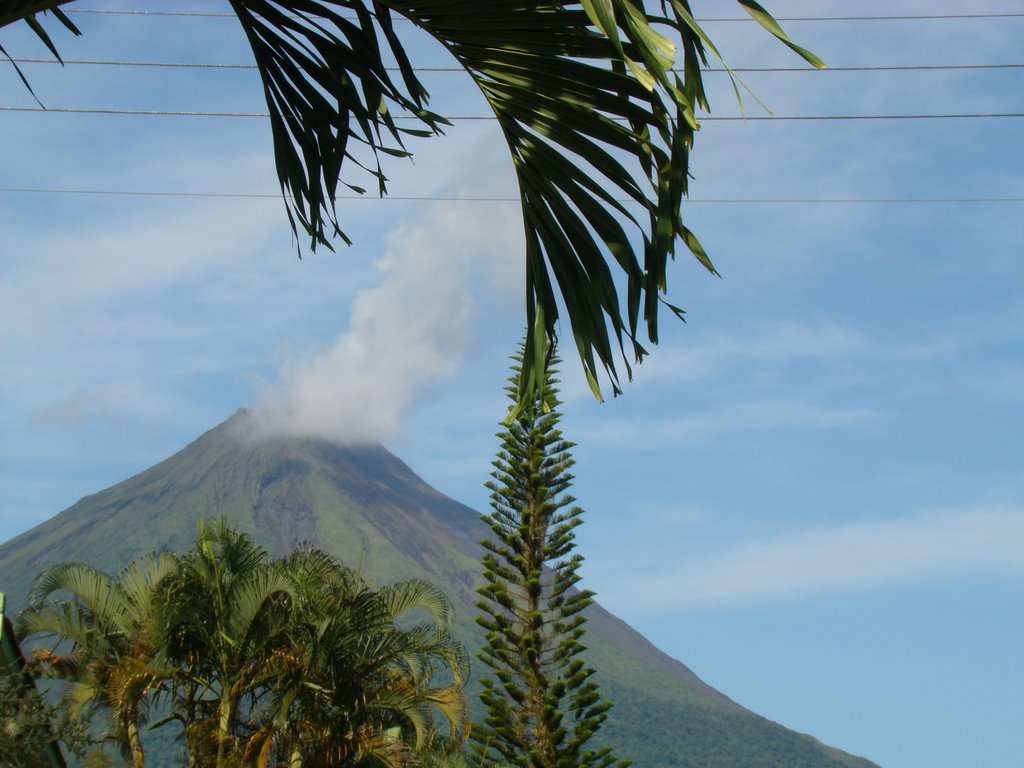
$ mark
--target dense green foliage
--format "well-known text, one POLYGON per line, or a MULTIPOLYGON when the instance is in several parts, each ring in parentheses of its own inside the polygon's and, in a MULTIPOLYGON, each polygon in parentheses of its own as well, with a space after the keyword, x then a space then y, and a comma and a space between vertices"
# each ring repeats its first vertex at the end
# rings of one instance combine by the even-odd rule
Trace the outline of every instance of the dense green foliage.
POLYGON ((46 758, 46 749, 54 742, 63 745, 66 752, 82 757, 90 741, 83 722, 70 716, 66 707, 59 706, 47 701, 33 686, 24 679, 24 673, 20 671, 0 675, 0 768, 52 768, 50 761, 46 758))
POLYGON ((193 549, 181 556, 163 553, 138 559, 113 577, 81 564, 58 565, 41 574, 17 623, 23 637, 51 641, 32 655, 37 670, 65 681, 63 696, 71 715, 90 716, 103 726, 103 739, 116 744, 134 768, 146 765, 142 729, 154 711, 167 715, 154 727, 179 722, 187 765, 220 768, 250 765, 369 766, 409 766, 414 755, 437 739, 439 725, 451 743, 462 743, 467 715, 461 688, 467 672, 466 654, 450 634, 453 618, 450 602, 434 587, 419 581, 401 582, 371 591, 358 575, 324 552, 306 549, 279 560, 221 522, 203 527, 193 549))
MULTIPOLYGON (((501 443, 490 482, 492 513, 484 518, 493 536, 483 542, 484 551, 479 623, 487 635, 478 657, 493 671, 494 677, 482 679, 481 701, 487 709, 483 724, 473 729, 474 750, 479 760, 497 759, 522 768, 600 768, 629 765, 614 758, 609 747, 594 748, 590 741, 607 718, 611 703, 601 698, 591 670, 582 658, 585 617, 582 612, 593 602, 591 592, 576 589, 581 556, 574 554, 574 529, 580 524, 582 511, 567 492, 571 482, 571 446, 560 433, 556 382, 552 370, 534 400, 500 433, 501 443)), ((514 406, 518 396, 515 377, 507 390, 514 406)))

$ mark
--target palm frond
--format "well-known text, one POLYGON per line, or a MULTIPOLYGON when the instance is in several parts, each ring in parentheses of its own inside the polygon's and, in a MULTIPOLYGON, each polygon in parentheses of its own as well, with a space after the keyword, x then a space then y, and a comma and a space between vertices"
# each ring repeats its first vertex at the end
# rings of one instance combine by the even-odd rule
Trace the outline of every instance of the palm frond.
POLYGON ((118 574, 118 582, 125 595, 130 602, 137 620, 151 615, 157 595, 157 586, 177 571, 181 558, 170 552, 162 551, 145 555, 133 561, 118 574))
POLYGON ((118 582, 107 574, 93 567, 78 563, 63 563, 51 567, 38 576, 32 586, 25 614, 25 625, 55 610, 64 614, 65 624, 69 629, 74 621, 79 623, 79 631, 84 627, 105 636, 126 635, 132 631, 134 622, 132 604, 118 582), (65 601, 47 602, 54 594, 68 592, 73 602, 73 611, 65 601), (34 608, 41 610, 37 617, 33 612, 34 608))
MULTIPOLYGON (((293 228, 301 227, 314 245, 327 245, 330 232, 345 238, 334 210, 341 168, 362 167, 382 195, 387 191, 381 155, 406 156, 403 133, 438 134, 446 122, 427 108, 427 95, 392 28, 393 16, 404 16, 439 41, 465 69, 489 103, 507 142, 519 186, 525 235, 527 346, 519 377, 519 408, 528 405, 542 380, 563 311, 589 383, 599 398, 603 380, 620 392, 620 365, 628 378, 646 354, 645 343, 657 343, 659 310, 663 304, 680 317, 683 310, 666 303, 668 263, 682 246, 712 274, 718 274, 702 245, 682 221, 681 206, 688 192, 688 160, 698 123, 696 110, 708 108, 700 72, 710 40, 695 21, 687 0, 662 0, 660 16, 636 0, 488 0, 232 0, 258 61, 270 112, 279 174, 293 228), (400 129, 392 116, 397 109, 420 119, 421 130, 400 129), (392 79, 385 65, 388 55, 398 60, 401 79, 392 79)), ((791 41, 765 9, 753 0, 738 0, 744 9, 772 34, 816 67, 823 63, 791 41)))
MULTIPOLYGON (((519 187, 525 236, 526 317, 527 341, 518 380, 518 408, 527 407, 542 384, 563 312, 591 389, 601 398, 602 380, 620 393, 620 367, 628 378, 647 352, 643 344, 659 342, 658 318, 662 304, 679 317, 683 311, 667 302, 668 264, 679 251, 687 251, 712 274, 717 274, 709 255, 682 219, 681 207, 688 193, 689 156, 699 124, 696 112, 709 109, 701 77, 706 50, 719 53, 694 18, 688 0, 661 0, 657 5, 629 0, 229 0, 251 45, 268 105, 278 177, 293 231, 309 237, 310 248, 330 247, 333 236, 349 242, 335 211, 340 185, 362 194, 369 185, 381 196, 388 190, 384 159, 408 156, 405 137, 440 134, 448 121, 428 109, 428 96, 393 25, 396 17, 404 17, 439 41, 464 68, 489 103, 508 146, 519 187), (400 127, 395 114, 416 119, 418 128, 400 127)), ((61 0, 8 0, 0 14, 0 25, 23 18, 57 54, 33 13, 62 5, 61 0)), ((825 64, 790 39, 771 15, 755 0, 736 0, 753 19, 812 66, 825 64)))
POLYGON ((286 596, 290 598, 295 594, 295 583, 287 572, 273 564, 263 564, 234 583, 225 603, 231 608, 224 628, 229 636, 239 643, 250 643, 264 638, 251 636, 257 620, 275 598, 286 596))
POLYGON ((424 125, 426 134, 439 133, 447 120, 426 110, 427 92, 415 77, 405 52, 391 28, 391 12, 384 4, 359 0, 234 0, 230 1, 251 46, 263 84, 270 117, 278 175, 293 230, 301 229, 309 236, 311 249, 321 245, 331 248, 330 238, 336 236, 350 242, 338 223, 335 207, 339 182, 359 193, 366 191, 361 184, 341 182, 342 168, 359 167, 381 196, 387 192, 387 179, 380 162, 381 156, 407 157, 403 136, 425 132, 398 127, 392 115, 392 108, 417 116, 424 125), (397 60, 403 81, 395 82, 389 70, 388 61, 397 60))
POLYGON ((377 598, 385 607, 389 620, 392 621, 407 613, 416 609, 424 609, 429 613, 438 628, 447 630, 451 628, 454 622, 454 606, 446 594, 433 584, 422 580, 410 580, 386 585, 378 590, 376 594, 377 598))

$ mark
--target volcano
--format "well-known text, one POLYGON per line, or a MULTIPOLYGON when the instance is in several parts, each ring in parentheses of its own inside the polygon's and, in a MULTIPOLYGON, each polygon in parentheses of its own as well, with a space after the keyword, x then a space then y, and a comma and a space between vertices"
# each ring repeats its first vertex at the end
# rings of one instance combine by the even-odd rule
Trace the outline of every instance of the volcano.
MULTIPOLYGON (((60 562, 84 562, 112 573, 143 553, 163 549, 183 551, 193 544, 199 519, 222 517, 277 556, 309 543, 358 568, 372 584, 420 577, 439 585, 457 604, 457 635, 471 651, 481 645, 482 635, 473 620, 476 587, 480 584, 480 542, 488 532, 477 512, 439 493, 381 445, 346 446, 309 438, 259 437, 251 413, 242 410, 163 462, 105 490, 86 497, 38 527, 0 545, 0 586, 13 610, 23 603, 32 580, 44 568, 60 562)), ((666 655, 622 621, 595 603, 588 611, 586 660, 595 668, 602 693, 615 704, 598 738, 640 768, 877 768, 874 763, 830 747, 751 712, 708 685, 682 663, 666 655)))

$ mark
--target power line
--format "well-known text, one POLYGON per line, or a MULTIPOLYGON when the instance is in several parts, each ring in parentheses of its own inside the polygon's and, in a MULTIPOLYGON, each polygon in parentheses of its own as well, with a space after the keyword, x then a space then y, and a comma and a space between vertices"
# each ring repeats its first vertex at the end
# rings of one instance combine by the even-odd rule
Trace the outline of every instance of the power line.
MULTIPOLYGON (((707 67, 704 72, 725 73, 729 71, 743 73, 762 72, 865 72, 932 71, 1024 69, 1024 63, 996 63, 990 64, 893 65, 863 66, 831 66, 823 70, 805 67, 707 67)), ((252 63, 172 62, 110 60, 82 60, 64 59, 62 63, 55 59, 33 58, 14 58, 10 61, 19 64, 55 64, 126 67, 240 70, 254 70, 258 67, 252 63)), ((449 67, 416 67, 417 71, 453 73, 465 74, 463 67, 451 66, 449 67)), ((399 67, 387 67, 387 71, 400 71, 399 67)))
MULTIPOLYGON (((836 16, 809 16, 775 17, 778 22, 822 22, 875 21, 908 21, 941 20, 995 19, 1024 17, 1024 13, 1016 12, 994 13, 936 14, 880 15, 836 16)), ((740 22, 753 22, 752 18, 736 17, 725 17, 721 18, 712 18, 698 19, 699 23, 740 22)))
MULTIPOLYGON (((1007 112, 1003 113, 956 113, 900 114, 838 115, 720 116, 701 116, 699 120, 709 122, 863 121, 975 119, 1003 119, 1024 118, 1024 112, 1007 112)), ((123 116, 196 117, 223 118, 270 118, 269 112, 154 110, 113 108, 24 107, 0 105, 0 112, 46 113, 55 114, 79 114, 123 116)), ((454 115, 445 117, 451 121, 490 121, 498 119, 493 115, 454 115)), ((397 115, 394 120, 418 120, 413 116, 397 115)))
MULTIPOLYGON (((992 12, 990 13, 880 15, 832 16, 805 16, 775 17, 778 22, 829 22, 870 21, 903 21, 993 19, 1015 18, 1024 17, 1024 12, 992 12)), ((121 9, 65 9, 63 13, 109 15, 199 18, 235 18, 235 14, 224 12, 194 12, 156 11, 121 9)), ((696 19, 700 23, 717 23, 752 22, 751 17, 707 17, 696 19)))
MULTIPOLYGON (((890 204, 969 204, 1024 203, 1024 197, 979 197, 960 196, 956 197, 882 197, 874 198, 852 197, 817 198, 786 197, 774 198, 693 198, 686 200, 687 204, 772 205, 862 204, 867 205, 890 204)), ((146 197, 213 198, 228 199, 282 199, 282 194, 179 191, 112 190, 76 188, 0 187, 0 193, 146 197)), ((463 197, 422 195, 388 195, 384 197, 356 195, 341 195, 336 199, 355 201, 510 203, 519 203, 521 198, 510 196, 481 196, 463 197)), ((632 201, 624 199, 618 202, 628 203, 632 201)))

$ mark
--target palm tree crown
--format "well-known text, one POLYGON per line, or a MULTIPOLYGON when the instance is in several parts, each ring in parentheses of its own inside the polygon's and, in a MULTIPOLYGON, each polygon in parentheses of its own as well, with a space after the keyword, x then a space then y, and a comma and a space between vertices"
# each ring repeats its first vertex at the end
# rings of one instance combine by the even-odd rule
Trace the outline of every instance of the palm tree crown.
POLYGON ((152 707, 168 715, 153 727, 177 720, 181 725, 189 766, 216 768, 267 765, 401 768, 414 765, 420 752, 439 741, 439 732, 457 749, 466 738, 467 711, 461 688, 467 674, 466 653, 450 634, 453 618, 451 602, 433 586, 419 581, 401 582, 374 590, 333 557, 312 549, 277 559, 221 521, 202 525, 195 546, 181 557, 166 553, 141 558, 113 577, 81 564, 58 565, 41 574, 18 621, 19 633, 36 641, 52 639, 52 647, 35 650, 34 667, 65 681, 65 696, 73 711, 102 716, 108 726, 104 739, 117 743, 134 768, 144 768, 142 729, 152 707))

